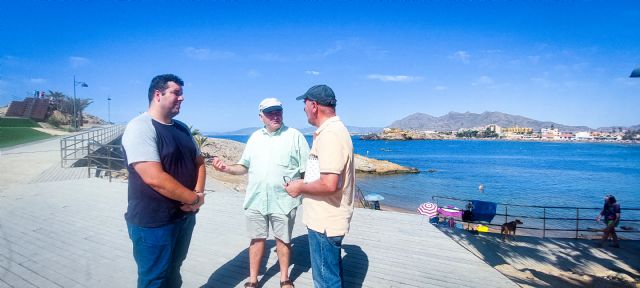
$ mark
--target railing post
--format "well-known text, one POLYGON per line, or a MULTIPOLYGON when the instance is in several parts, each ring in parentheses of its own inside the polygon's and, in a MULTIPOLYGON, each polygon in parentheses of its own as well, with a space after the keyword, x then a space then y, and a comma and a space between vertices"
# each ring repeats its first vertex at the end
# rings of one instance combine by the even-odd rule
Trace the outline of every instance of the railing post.
POLYGON ((90 146, 91 144, 88 140, 87 142, 87 164, 88 178, 91 178, 91 155, 90 146))
POLYGON ((113 170, 111 166, 112 148, 113 147, 107 147, 108 153, 108 164, 109 182, 111 182, 111 171, 113 170))
POLYGON ((546 208, 543 208, 543 233, 542 238, 545 238, 546 232, 546 208))
POLYGON ((63 141, 65 141, 64 137, 63 139, 60 140, 60 148, 61 164, 61 168, 64 168, 64 154, 63 149, 64 151, 63 141))
POLYGON ((508 207, 509 206, 505 205, 505 223, 509 222, 508 221, 508 207))
POLYGON ((576 208, 576 234, 575 238, 578 239, 579 222, 580 219, 579 208, 576 208))

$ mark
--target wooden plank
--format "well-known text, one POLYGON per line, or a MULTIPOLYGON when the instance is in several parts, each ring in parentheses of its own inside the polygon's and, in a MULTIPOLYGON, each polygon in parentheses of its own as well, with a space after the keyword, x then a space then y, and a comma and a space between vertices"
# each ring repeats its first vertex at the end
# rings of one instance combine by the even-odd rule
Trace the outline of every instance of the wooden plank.
MULTIPOLYGON (((29 184, 5 194, 10 201, 0 201, 0 218, 11 217, 13 222, 5 227, 10 230, 5 236, 12 246, 11 251, 0 249, 0 256, 15 252, 28 269, 37 269, 37 265, 48 268, 40 275, 63 286, 72 285, 95 287, 133 286, 137 276, 123 214, 126 207, 126 184, 98 179, 29 184)), ((431 225, 420 225, 420 218, 413 215, 356 209, 350 234, 344 240, 344 267, 346 284, 356 287, 484 287, 491 282, 493 287, 514 287, 513 283, 458 245, 431 225), (453 273, 472 273, 477 275, 463 280, 449 276, 453 273)), ((208 194, 205 205, 198 215, 190 250, 182 269, 185 287, 242 287, 248 276, 248 247, 250 240, 246 235, 242 207, 243 195, 233 191, 225 190, 208 194)), ((311 287, 312 283, 306 228, 302 222, 302 211, 299 211, 293 237, 290 273, 298 287, 311 287)), ((278 287, 279 269, 274 241, 272 237, 268 241, 260 278, 264 287, 278 287)))

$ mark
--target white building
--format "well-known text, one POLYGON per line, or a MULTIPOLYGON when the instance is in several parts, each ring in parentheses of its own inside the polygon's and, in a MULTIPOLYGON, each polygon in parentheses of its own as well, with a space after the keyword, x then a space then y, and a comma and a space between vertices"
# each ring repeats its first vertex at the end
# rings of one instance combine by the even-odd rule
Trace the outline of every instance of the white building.
POLYGON ((577 132, 574 139, 577 140, 593 140, 594 138, 591 134, 590 132, 583 131, 581 132, 577 132))

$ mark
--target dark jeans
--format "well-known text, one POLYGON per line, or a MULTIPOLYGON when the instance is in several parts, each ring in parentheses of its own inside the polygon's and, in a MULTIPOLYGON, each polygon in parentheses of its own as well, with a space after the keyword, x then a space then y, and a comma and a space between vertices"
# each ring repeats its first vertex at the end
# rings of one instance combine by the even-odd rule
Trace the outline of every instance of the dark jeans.
POLYGON ((320 233, 314 230, 308 229, 308 233, 310 256, 314 286, 317 288, 328 288, 343 287, 341 248, 342 242, 344 236, 327 237, 326 233, 320 233))
POLYGON ((140 227, 127 223, 129 236, 133 244, 133 253, 138 269, 138 287, 180 287, 182 283, 180 272, 180 268, 186 257, 190 243, 192 234, 195 224, 195 214, 189 214, 178 222, 158 227, 140 227))

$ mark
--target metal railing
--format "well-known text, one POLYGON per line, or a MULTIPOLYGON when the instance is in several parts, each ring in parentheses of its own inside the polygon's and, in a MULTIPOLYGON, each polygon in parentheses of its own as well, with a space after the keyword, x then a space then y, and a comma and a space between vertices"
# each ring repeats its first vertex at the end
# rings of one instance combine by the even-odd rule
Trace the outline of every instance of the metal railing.
POLYGON ((93 175, 96 177, 108 177, 110 182, 111 182, 113 174, 126 168, 124 153, 123 149, 121 145, 105 145, 91 140, 87 148, 90 152, 86 158, 87 160, 87 174, 89 179, 93 175), (104 176, 100 174, 104 172, 104 176), (95 172, 92 174, 92 169, 95 172))
POLYGON ((94 151, 96 151, 91 149, 99 149, 99 145, 91 145, 91 143, 96 142, 102 144, 108 144, 121 136, 124 131, 125 125, 111 125, 109 126, 90 130, 65 137, 60 140, 61 167, 70 167, 79 160, 85 158, 94 151))
MULTIPOLYGON (((589 227, 590 224, 594 224, 599 225, 595 222, 595 218, 603 208, 584 207, 550 206, 528 205, 524 205, 505 203, 497 203, 496 214, 491 223, 487 223, 476 221, 464 221, 471 223, 481 223, 489 226, 498 227, 505 223, 515 219, 526 219, 523 225, 519 225, 518 229, 526 230, 527 234, 533 236, 567 238, 587 238, 601 232, 604 227, 597 228, 589 227), (589 218, 585 218, 588 214, 589 218)), ((640 238, 640 219, 637 218, 640 214, 640 208, 631 208, 621 207, 621 215, 620 224, 616 232, 627 234, 625 237, 640 238)), ((452 202, 459 203, 463 207, 472 200, 445 196, 437 196, 432 196, 433 201, 440 207, 438 203, 438 199, 443 199, 452 202)))

